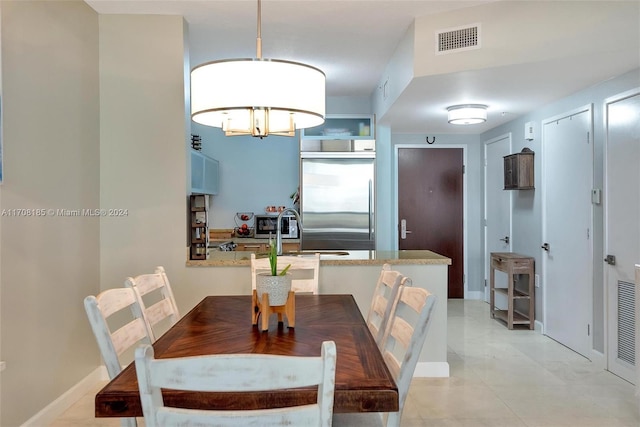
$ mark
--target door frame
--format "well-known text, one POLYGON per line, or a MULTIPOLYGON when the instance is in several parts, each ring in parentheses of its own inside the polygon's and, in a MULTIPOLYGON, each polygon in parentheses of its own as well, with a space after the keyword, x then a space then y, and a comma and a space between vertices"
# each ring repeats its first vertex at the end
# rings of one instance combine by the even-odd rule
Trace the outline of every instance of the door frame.
MULTIPOLYGON (((548 220, 546 215, 547 201, 547 185, 549 185, 547 178, 547 166, 545 161, 545 145, 546 141, 545 130, 545 125, 588 111, 590 118, 590 125, 589 136, 592 153, 591 180, 591 188, 593 188, 595 171, 593 162, 595 158, 594 137, 593 133, 594 123, 594 111, 593 104, 590 103, 579 107, 545 119, 541 120, 541 132, 542 136, 540 148, 542 161, 541 176, 542 187, 541 192, 541 205, 542 231, 541 242, 545 242, 547 238, 547 230, 548 220)), ((593 272, 594 244, 594 213, 593 204, 591 204, 590 215, 590 223, 591 237, 589 240, 589 247, 591 258, 591 282, 587 295, 588 313, 589 311, 588 320, 593 330, 593 288, 594 276, 593 272)), ((547 304, 548 295, 547 288, 547 258, 540 247, 540 257, 542 265, 541 277, 543 285, 541 289, 543 294, 542 303, 542 308, 543 312, 541 333, 546 335, 547 315, 548 315, 547 304)), ((591 345, 588 351, 593 354, 593 332, 591 332, 589 337, 591 345)), ((592 354, 589 355, 591 361, 592 354)))
MULTIPOLYGON (((609 141, 608 108, 609 105, 640 94, 640 87, 631 89, 607 98, 603 102, 603 125, 604 133, 603 174, 603 196, 602 200, 603 204, 603 256, 610 253, 608 245, 609 241, 609 195, 607 190, 609 185, 608 164, 609 141)), ((611 313, 612 294, 613 290, 609 288, 611 269, 604 265, 603 278, 603 336, 603 343, 604 363, 605 369, 610 370, 610 363, 614 361, 617 355, 610 353, 610 341, 613 337, 611 331, 615 329, 617 318, 617 313, 611 313)), ((639 343, 640 331, 638 327, 640 324, 640 315, 636 314, 636 353, 635 368, 628 368, 632 371, 625 374, 632 377, 640 371, 640 352, 639 343)), ((635 292, 640 292, 640 288, 636 285, 635 292)), ((636 304, 640 301, 636 293, 636 304)), ((614 372, 615 375, 621 376, 619 372, 614 372)), ((620 369, 626 370, 626 367, 621 366, 620 369)), ((636 313, 638 313, 638 307, 636 306, 636 313)))
POLYGON ((442 149, 462 149, 463 155, 463 166, 465 170, 463 177, 463 266, 464 282, 463 287, 464 299, 481 299, 484 293, 477 291, 470 293, 468 289, 468 247, 467 238, 468 234, 467 229, 468 225, 467 212, 467 175, 466 171, 467 159, 467 144, 448 144, 435 146, 420 144, 396 144, 394 147, 394 157, 393 161, 394 167, 394 209, 393 218, 395 225, 393 247, 395 251, 398 251, 399 245, 399 226, 398 197, 399 191, 398 184, 399 178, 398 174, 399 168, 398 162, 399 156, 398 150, 403 148, 420 149, 431 149, 435 148, 442 149))
MULTIPOLYGON (((487 149, 489 144, 500 141, 504 139, 508 139, 509 151, 512 151, 513 143, 512 132, 507 133, 485 141, 483 141, 483 148, 484 152, 483 163, 484 196, 483 201, 484 205, 483 220, 483 235, 484 243, 483 247, 484 253, 484 277, 485 281, 484 292, 484 301, 489 303, 489 288, 488 284, 490 279, 490 254, 488 253, 487 224, 487 149)), ((509 225, 510 247, 513 248, 513 199, 511 191, 509 194, 509 225)))

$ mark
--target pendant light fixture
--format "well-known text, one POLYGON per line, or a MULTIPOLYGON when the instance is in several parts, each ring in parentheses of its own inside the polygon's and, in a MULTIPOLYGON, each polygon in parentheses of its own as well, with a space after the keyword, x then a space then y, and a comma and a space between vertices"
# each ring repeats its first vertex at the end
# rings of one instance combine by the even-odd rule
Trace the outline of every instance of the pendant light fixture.
POLYGON ((487 106, 479 104, 465 104, 452 106, 447 108, 448 114, 448 122, 452 124, 461 125, 479 124, 485 122, 487 118, 487 106))
POLYGON ((205 63, 194 68, 191 73, 191 116, 193 121, 204 125, 222 128, 226 136, 249 135, 262 138, 272 134, 284 136, 294 136, 296 129, 318 126, 324 123, 325 111, 325 74, 315 67, 292 61, 262 58, 261 23, 261 1, 258 0, 256 58, 248 58, 221 60, 205 63))

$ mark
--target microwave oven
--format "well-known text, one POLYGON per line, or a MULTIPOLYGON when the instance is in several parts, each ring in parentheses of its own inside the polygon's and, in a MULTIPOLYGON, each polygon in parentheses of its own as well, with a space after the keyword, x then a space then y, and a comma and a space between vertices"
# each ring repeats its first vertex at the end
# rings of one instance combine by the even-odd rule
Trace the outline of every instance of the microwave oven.
MULTIPOLYGON (((268 239, 270 235, 275 239, 277 232, 277 215, 255 215, 255 238, 264 238, 268 239)), ((299 230, 297 221, 295 216, 286 214, 282 216, 281 229, 281 234, 283 239, 299 239, 299 230)))

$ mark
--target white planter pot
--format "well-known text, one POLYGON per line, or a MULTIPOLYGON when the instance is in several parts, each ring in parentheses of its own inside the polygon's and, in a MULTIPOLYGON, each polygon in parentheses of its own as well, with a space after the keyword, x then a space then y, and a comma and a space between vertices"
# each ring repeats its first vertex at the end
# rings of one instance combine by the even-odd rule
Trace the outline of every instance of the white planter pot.
POLYGON ((285 305, 287 299, 288 293, 291 289, 291 277, 288 273, 284 276, 273 276, 269 273, 258 273, 256 276, 256 288, 258 299, 258 301, 262 301, 262 295, 266 292, 269 296, 269 306, 276 306, 285 305))

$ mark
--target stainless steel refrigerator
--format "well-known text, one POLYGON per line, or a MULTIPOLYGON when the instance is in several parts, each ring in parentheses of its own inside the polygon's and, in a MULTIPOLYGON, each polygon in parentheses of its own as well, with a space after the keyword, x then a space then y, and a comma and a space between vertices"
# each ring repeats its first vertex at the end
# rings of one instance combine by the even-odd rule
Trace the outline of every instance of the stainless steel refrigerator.
POLYGON ((303 227, 302 250, 375 250, 375 216, 374 212, 375 176, 375 152, 364 152, 330 153, 325 152, 311 153, 301 153, 301 216, 303 227))

